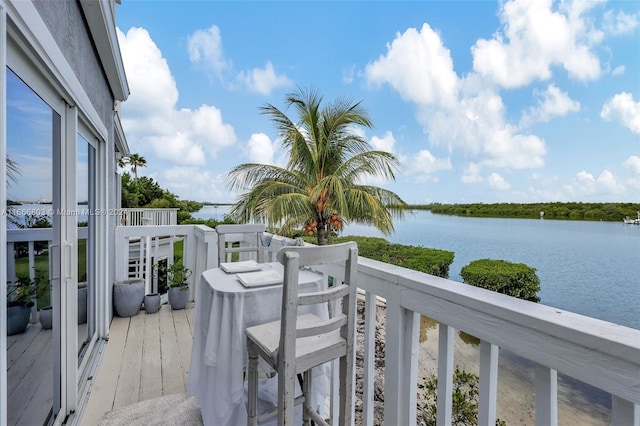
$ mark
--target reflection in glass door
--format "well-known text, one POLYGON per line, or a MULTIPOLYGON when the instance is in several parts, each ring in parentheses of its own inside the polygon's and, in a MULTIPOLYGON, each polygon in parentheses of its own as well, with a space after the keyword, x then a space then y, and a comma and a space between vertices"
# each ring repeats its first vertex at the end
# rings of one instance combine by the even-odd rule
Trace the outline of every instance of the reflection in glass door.
POLYGON ((82 361, 89 350, 96 334, 96 288, 95 284, 96 234, 96 149, 82 135, 78 135, 77 168, 77 175, 78 227, 78 367, 82 365, 82 361))
POLYGON ((59 104, 53 107, 46 103, 10 70, 7 70, 7 157, 15 165, 8 180, 7 195, 10 214, 7 223, 7 239, 9 243, 7 254, 7 284, 12 295, 9 306, 30 306, 25 312, 26 323, 12 330, 13 335, 8 336, 7 371, 8 423, 14 425, 45 425, 61 407, 61 344, 60 247, 61 237, 59 216, 55 214, 60 204, 60 187, 56 171, 59 167, 54 160, 61 147, 62 124, 60 112, 65 108, 59 104))

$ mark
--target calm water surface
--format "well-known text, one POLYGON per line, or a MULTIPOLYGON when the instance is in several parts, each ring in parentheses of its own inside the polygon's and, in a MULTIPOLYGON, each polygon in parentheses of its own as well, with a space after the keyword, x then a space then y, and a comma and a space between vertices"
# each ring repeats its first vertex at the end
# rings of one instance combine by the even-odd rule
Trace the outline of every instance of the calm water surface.
MULTIPOLYGON (((417 211, 406 216, 404 220, 395 223, 395 233, 386 239, 392 242, 448 250, 456 254, 450 269, 450 278, 461 282, 460 269, 474 260, 483 258, 500 259, 526 264, 535 268, 541 281, 541 303, 623 325, 640 329, 640 226, 628 225, 618 222, 562 221, 557 220, 473 218, 433 214, 429 211, 417 211)), ((383 237, 374 228, 352 225, 345 230, 344 235, 350 234, 383 237)))

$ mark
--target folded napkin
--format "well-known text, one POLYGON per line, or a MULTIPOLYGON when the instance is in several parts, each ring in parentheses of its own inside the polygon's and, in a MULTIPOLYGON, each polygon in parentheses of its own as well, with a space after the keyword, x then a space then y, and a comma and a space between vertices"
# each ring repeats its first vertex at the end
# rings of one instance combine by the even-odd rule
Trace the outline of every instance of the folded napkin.
POLYGON ((283 282, 283 278, 280 273, 274 270, 269 269, 256 272, 237 274, 239 281, 246 287, 254 287, 270 285, 275 284, 280 284, 283 282))
POLYGON ((232 262, 224 263, 220 263, 220 268, 224 271, 228 273, 233 273, 254 271, 263 269, 266 265, 258 263, 254 260, 249 260, 247 261, 232 262))

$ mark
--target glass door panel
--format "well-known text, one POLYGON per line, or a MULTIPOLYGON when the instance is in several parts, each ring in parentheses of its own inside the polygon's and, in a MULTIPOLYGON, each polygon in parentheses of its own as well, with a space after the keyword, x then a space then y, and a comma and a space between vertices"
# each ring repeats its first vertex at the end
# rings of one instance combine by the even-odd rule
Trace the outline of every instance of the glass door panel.
POLYGON ((9 214, 7 222, 7 280, 12 299, 8 304, 11 310, 22 311, 21 323, 14 328, 8 339, 7 367, 8 423, 14 425, 41 425, 50 422, 61 406, 61 360, 60 233, 60 221, 55 211, 59 205, 60 191, 56 189, 54 152, 60 145, 62 131, 61 116, 9 69, 7 73, 7 160, 10 167, 7 188, 9 214))
POLYGON ((78 365, 80 366, 96 334, 96 290, 95 286, 96 234, 96 150, 80 133, 77 139, 78 143, 77 160, 77 175, 78 225, 78 365))

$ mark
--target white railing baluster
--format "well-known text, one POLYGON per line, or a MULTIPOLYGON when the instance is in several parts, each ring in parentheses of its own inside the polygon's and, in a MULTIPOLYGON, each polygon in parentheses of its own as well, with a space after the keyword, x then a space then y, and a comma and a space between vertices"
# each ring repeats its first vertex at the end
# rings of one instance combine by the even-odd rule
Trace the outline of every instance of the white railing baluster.
POLYGON ((535 406, 535 415, 536 425, 541 426, 556 426, 558 421, 557 394, 557 371, 540 364, 536 364, 535 371, 535 406))
POLYGON ((12 283, 16 281, 15 258, 15 247, 14 242, 7 242, 7 269, 6 273, 7 281, 12 283))
POLYGON ((151 293, 151 281, 153 268, 152 263, 152 238, 157 238, 155 237, 147 236, 145 239, 145 253, 144 260, 145 258, 144 268, 144 272, 145 294, 151 293))
MULTIPOLYGON (((32 283, 36 275, 35 266, 35 241, 28 241, 28 258, 29 274, 29 278, 32 283)), ((30 323, 37 323, 37 308, 38 310, 37 301, 37 289, 32 289, 33 293, 32 300, 35 303, 32 307, 31 312, 30 323)))
POLYGON ((401 308, 397 297, 387 299, 385 338, 385 357, 384 420, 385 424, 396 425, 402 424, 400 421, 400 389, 402 380, 400 367, 401 357, 401 337, 402 327, 401 308))
POLYGON ((453 347, 455 330, 451 327, 445 324, 439 323, 438 371, 437 378, 438 378, 437 395, 437 426, 451 426, 452 418, 452 400, 454 364, 454 351, 453 347))
POLYGON ((636 405, 632 402, 614 395, 612 397, 612 411, 611 424, 617 426, 640 426, 640 405, 636 405))
POLYGON ((158 277, 156 271, 155 265, 159 260, 159 256, 160 244, 161 242, 159 237, 155 237, 154 240, 153 264, 152 267, 152 286, 151 293, 159 293, 158 286, 158 277))
POLYGON ((177 225, 177 208, 162 208, 158 209, 142 208, 122 208, 122 220, 120 224, 122 226, 170 226, 177 225))
POLYGON ((494 426, 496 418, 497 385, 498 373, 498 357, 499 347, 483 340, 480 346, 480 370, 479 393, 478 420, 478 425, 483 426, 494 426))
POLYGON ((374 418, 374 396, 375 374, 375 358, 376 324, 376 295, 370 292, 365 295, 364 339, 363 368, 363 396, 362 394, 363 408, 362 418, 364 426, 372 426, 374 418))
POLYGON ((408 309, 403 309, 403 323, 401 348, 402 362, 401 360, 402 372, 402 386, 400 390, 400 400, 402 405, 400 406, 401 420, 401 424, 416 424, 417 384, 418 369, 419 339, 420 315, 408 309))

